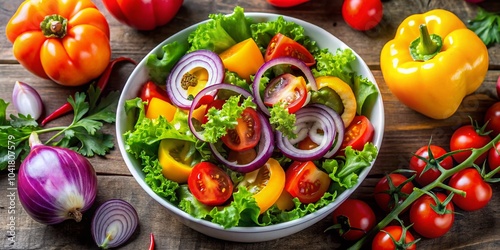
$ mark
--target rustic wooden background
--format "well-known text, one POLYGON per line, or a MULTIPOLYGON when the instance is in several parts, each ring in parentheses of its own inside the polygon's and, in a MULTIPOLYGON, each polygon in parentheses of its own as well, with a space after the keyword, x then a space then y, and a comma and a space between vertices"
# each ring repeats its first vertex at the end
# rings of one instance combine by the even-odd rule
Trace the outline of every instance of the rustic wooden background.
MULTIPOLYGON (((396 0, 384 1, 384 19, 376 29, 366 32, 358 32, 347 26, 341 15, 341 1, 314 0, 297 7, 286 9, 273 8, 263 0, 250 1, 230 0, 186 0, 178 14, 171 23, 152 31, 140 32, 119 23, 109 15, 100 1, 93 0, 108 19, 111 30, 112 57, 127 56, 139 61, 156 45, 173 34, 193 24, 206 19, 209 13, 230 13, 236 5, 242 6, 247 12, 271 12, 299 18, 322 27, 349 45, 366 61, 373 73, 382 92, 386 115, 384 140, 377 162, 367 178, 353 196, 364 200, 376 207, 372 197, 374 185, 383 174, 399 168, 406 168, 411 155, 420 147, 427 144, 432 135, 433 143, 447 147, 453 129, 470 121, 468 116, 478 119, 483 115, 488 106, 497 101, 494 87, 500 72, 500 45, 489 48, 490 62, 489 71, 482 87, 474 94, 466 98, 457 113, 447 120, 432 120, 410 110, 397 101, 387 88, 380 71, 379 54, 383 45, 392 38, 399 23, 410 14, 420 13, 437 8, 443 8, 454 12, 465 22, 475 16, 478 7, 461 0, 396 0)), ((146 249, 149 244, 149 233, 154 232, 158 249, 320 249, 341 248, 345 246, 339 237, 332 233, 322 232, 332 224, 330 217, 299 233, 273 241, 250 244, 246 244, 223 241, 205 236, 183 225, 172 217, 164 208, 146 194, 131 176, 117 148, 105 157, 97 157, 90 159, 98 173, 99 189, 95 205, 112 198, 121 198, 129 201, 136 207, 141 219, 140 227, 123 249, 146 249)), ((8 206, 9 208, 7 173, 3 171, 0 175, 0 233, 5 235, 0 245, 0 249, 96 249, 91 237, 89 227, 89 215, 80 223, 68 221, 55 226, 46 226, 33 221, 16 200, 16 242, 12 246, 7 240, 8 206)), ((492 201, 486 208, 475 212, 462 212, 456 215, 456 221, 450 233, 436 239, 422 239, 416 246, 421 249, 498 249, 500 245, 500 184, 493 184, 494 194, 492 201)), ((49 81, 35 77, 19 65, 12 55, 11 46, 5 35, 5 25, 22 0, 0 1, 0 98, 10 102, 14 81, 28 82, 39 91, 46 106, 46 112, 51 112, 65 102, 67 96, 79 89, 61 87, 49 81)), ((112 74, 111 89, 121 89, 134 66, 124 64, 112 74)), ((479 6, 489 11, 500 11, 500 0, 487 0, 479 6)), ((53 124, 68 124, 72 118, 68 115, 53 124)), ((107 126, 106 131, 114 134, 114 126, 107 126)), ((7 112, 14 112, 10 106, 7 112)))

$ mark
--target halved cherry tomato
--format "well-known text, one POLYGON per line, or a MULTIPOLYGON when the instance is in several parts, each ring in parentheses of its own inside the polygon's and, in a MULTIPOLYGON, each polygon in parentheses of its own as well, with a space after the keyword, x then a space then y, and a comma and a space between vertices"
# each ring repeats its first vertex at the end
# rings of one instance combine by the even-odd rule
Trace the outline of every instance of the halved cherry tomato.
POLYGON ((293 196, 298 198, 303 204, 312 203, 318 201, 324 194, 330 186, 331 178, 324 172, 317 168, 315 164, 311 161, 303 162, 296 161, 291 164, 286 171, 286 177, 285 190, 293 196))
POLYGON ((258 143, 261 137, 261 124, 257 112, 252 108, 246 108, 243 112, 241 116, 238 120, 237 126, 233 129, 228 130, 226 135, 221 138, 222 142, 228 147, 232 150, 237 151, 242 151, 250 149, 255 147, 258 143))
POLYGON ((373 138, 374 134, 374 128, 373 126, 367 117, 362 115, 359 115, 354 117, 353 121, 351 123, 346 129, 344 140, 340 149, 344 149, 348 146, 352 146, 351 147, 356 150, 362 150, 367 142, 371 142, 373 138))
POLYGON ((280 103, 288 108, 288 113, 294 113, 302 107, 306 101, 308 93, 306 83, 302 76, 296 77, 291 74, 286 73, 277 77, 270 82, 266 88, 264 94, 264 103, 268 106, 272 106, 275 104, 280 103))
POLYGON ((160 142, 158 153, 158 157, 160 164, 162 167, 162 173, 164 177, 170 180, 180 183, 186 183, 190 174, 192 170, 192 165, 193 161, 192 154, 190 154, 192 145, 189 141, 170 139, 165 139, 160 142))
POLYGON ((233 184, 227 173, 215 165, 209 162, 201 162, 194 166, 188 180, 188 186, 190 191, 197 200, 206 205, 213 206, 221 205, 227 201, 231 197, 233 190, 233 184))
POLYGON ((270 41, 266 50, 265 59, 266 62, 272 59, 280 57, 293 57, 298 59, 302 61, 309 67, 315 64, 315 60, 313 55, 302 45, 296 41, 278 32, 270 41))
POLYGON ((285 185, 285 173, 283 169, 277 160, 270 158, 263 166, 256 170, 245 174, 244 180, 238 185, 238 187, 242 186, 246 187, 248 191, 252 193, 260 209, 261 214, 269 208, 278 200, 285 185))
POLYGON ((140 98, 145 102, 149 102, 154 97, 158 98, 167 102, 171 103, 171 102, 168 97, 166 91, 158 86, 153 82, 152 81, 148 81, 142 86, 140 94, 140 98))

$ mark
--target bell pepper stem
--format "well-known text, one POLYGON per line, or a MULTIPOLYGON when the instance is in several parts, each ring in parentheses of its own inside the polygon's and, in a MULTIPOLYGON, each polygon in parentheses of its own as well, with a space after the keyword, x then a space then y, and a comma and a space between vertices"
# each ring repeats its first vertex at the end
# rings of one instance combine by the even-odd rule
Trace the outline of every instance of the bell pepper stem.
POLYGON ((65 18, 57 14, 52 14, 54 15, 49 15, 45 16, 44 20, 40 23, 40 27, 45 37, 52 38, 63 38, 67 33, 67 28, 68 20, 65 18))
POLYGON ((425 24, 423 24, 419 26, 420 36, 420 42, 417 47, 417 51, 421 54, 432 54, 436 51, 438 46, 437 45, 431 38, 427 28, 425 24))
POLYGON ((426 24, 422 24, 419 26, 420 36, 416 39, 410 44, 410 52, 413 59, 417 61, 426 61, 431 59, 435 56, 441 51, 442 45, 442 41, 441 37, 435 34, 429 34, 426 24))

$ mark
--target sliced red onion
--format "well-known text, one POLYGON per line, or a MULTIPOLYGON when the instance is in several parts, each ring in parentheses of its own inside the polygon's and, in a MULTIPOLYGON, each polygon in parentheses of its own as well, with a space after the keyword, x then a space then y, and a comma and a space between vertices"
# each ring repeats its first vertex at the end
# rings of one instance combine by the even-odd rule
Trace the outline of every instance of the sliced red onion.
POLYGON ((324 110, 330 114, 334 121, 335 126, 336 130, 336 134, 335 141, 333 147, 322 157, 326 158, 330 158, 332 157, 337 153, 341 146, 345 136, 345 126, 343 120, 339 114, 329 107, 325 105, 317 104, 312 104, 311 107, 316 107, 320 108, 324 110))
POLYGON ((196 68, 203 68, 207 70, 208 74, 208 80, 205 86, 221 83, 223 82, 225 74, 224 64, 218 54, 208 50, 198 50, 184 55, 176 64, 169 75, 166 84, 166 89, 168 96, 172 102, 174 104, 180 108, 185 109, 189 109, 192 102, 189 97, 187 90, 181 86, 182 80, 185 74, 196 68))
POLYGON ((259 143, 256 147, 257 154, 254 160, 246 164, 239 164, 236 162, 232 162, 223 157, 214 144, 209 144, 211 150, 215 158, 229 168, 235 171, 243 173, 247 173, 255 170, 259 168, 265 164, 271 156, 274 150, 274 141, 272 128, 266 116, 259 112, 258 111, 258 115, 262 126, 261 133, 261 137, 259 143))
POLYGON ((240 95, 244 98, 253 97, 249 92, 242 88, 238 86, 230 84, 224 83, 216 84, 207 87, 202 90, 197 94, 193 100, 189 111, 188 120, 188 124, 193 135, 198 139, 202 141, 206 141, 202 131, 197 131, 194 124, 192 115, 194 110, 198 108, 201 104, 202 100, 208 96, 214 97, 219 90, 229 90, 234 92, 240 95))
POLYGON ((89 209, 92 205, 95 199, 97 191, 97 177, 94 169, 90 162, 86 158, 72 150, 64 148, 48 146, 41 144, 36 133, 32 133, 29 140, 30 141, 31 151, 20 166, 18 177, 18 191, 19 199, 26 212, 35 220, 44 224, 56 224, 68 219, 73 219, 78 222, 82 220, 82 213, 89 209))
POLYGON ((270 60, 261 66, 255 75, 254 80, 252 85, 255 101, 260 110, 268 116, 270 116, 270 112, 264 102, 260 94, 260 82, 262 77, 266 71, 274 66, 284 64, 291 65, 301 70, 306 78, 308 85, 312 90, 317 91, 317 85, 314 77, 309 67, 302 61, 298 59, 291 57, 279 57, 274 59, 270 60))
POLYGON ((38 92, 32 87, 27 84, 22 82, 16 81, 14 85, 12 96, 13 105, 19 113, 25 115, 29 115, 36 120, 42 115, 43 109, 43 103, 41 98, 38 92))
POLYGON ((297 127, 305 128, 303 126, 308 126, 309 136, 314 135, 319 128, 323 133, 320 141, 316 142, 318 146, 312 149, 303 150, 298 148, 285 136, 280 131, 276 131, 276 138, 277 146, 285 156, 293 160, 302 161, 317 160, 324 157, 331 147, 334 142, 337 131, 334 119, 328 111, 315 105, 316 106, 306 106, 302 108, 295 113, 296 117, 296 123, 297 127))
POLYGON ((94 240, 98 246, 104 249, 117 247, 125 243, 132 235, 138 226, 139 220, 138 215, 134 207, 129 203, 120 199, 112 199, 105 202, 98 207, 92 219, 91 226, 91 232, 94 240))

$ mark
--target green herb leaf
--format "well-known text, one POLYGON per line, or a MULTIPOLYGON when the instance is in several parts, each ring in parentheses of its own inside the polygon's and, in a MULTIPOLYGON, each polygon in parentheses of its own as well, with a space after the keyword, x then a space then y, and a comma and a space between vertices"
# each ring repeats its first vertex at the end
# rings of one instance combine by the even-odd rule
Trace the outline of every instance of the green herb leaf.
POLYGON ((207 123, 203 124, 202 126, 204 129, 204 134, 206 141, 214 143, 226 134, 228 129, 232 129, 236 127, 238 123, 238 120, 243 112, 246 108, 250 107, 255 109, 257 106, 253 102, 251 97, 249 97, 243 101, 241 105, 239 105, 240 100, 240 96, 234 95, 228 98, 220 110, 214 108, 210 108, 207 113, 208 119, 207 123))
POLYGON ((288 109, 278 103, 271 108, 270 113, 270 123, 274 129, 280 131, 285 136, 291 139, 295 139, 298 135, 295 133, 296 125, 295 127, 296 119, 295 114, 289 114, 288 109))
POLYGON ((476 33, 485 44, 487 46, 491 46, 497 43, 500 43, 500 15, 496 13, 492 13, 484 10, 483 8, 478 8, 477 16, 473 19, 468 21, 468 28, 476 33))

